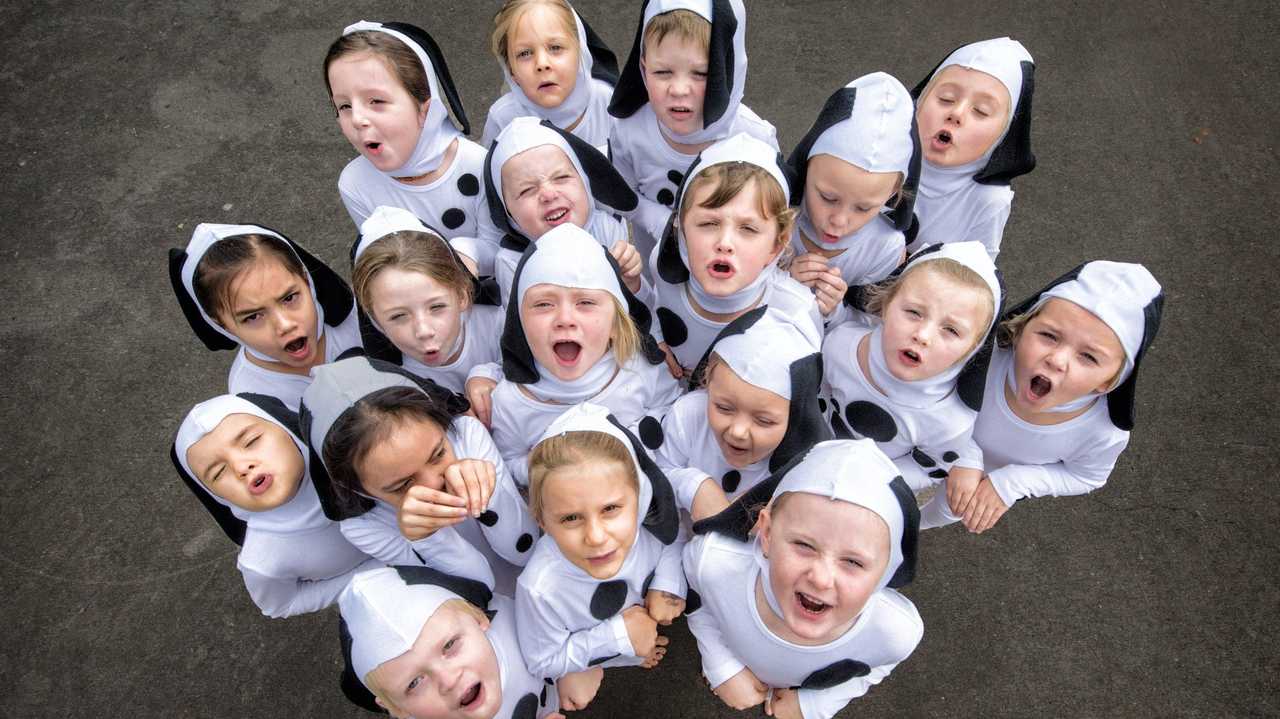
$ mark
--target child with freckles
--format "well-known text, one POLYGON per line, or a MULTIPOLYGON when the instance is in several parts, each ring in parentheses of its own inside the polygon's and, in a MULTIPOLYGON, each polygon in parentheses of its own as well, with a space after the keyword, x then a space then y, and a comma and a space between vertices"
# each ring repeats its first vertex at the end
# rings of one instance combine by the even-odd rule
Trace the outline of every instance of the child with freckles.
POLYGON ((631 216, 637 228, 636 244, 646 261, 663 232, 688 168, 699 153, 715 141, 741 133, 751 135, 778 151, 775 127, 742 104, 747 74, 746 13, 742 0, 648 0, 644 2, 633 45, 608 109, 617 120, 609 139, 610 157, 630 186, 641 196, 640 206, 631 216))
MULTIPOLYGON (((530 456, 530 509, 544 532, 518 581, 515 599, 520 647, 530 672, 552 677, 619 666, 655 667, 666 654, 667 639, 657 633, 657 625, 667 625, 684 610, 685 580, 681 567, 678 519, 671 488, 637 439, 602 407, 584 403, 569 410, 550 425, 530 456)), ((561 696, 565 708, 582 708, 561 696)))
POLYGON ((915 499, 890 460, 869 440, 831 440, 819 443, 738 499, 724 512, 694 524, 695 538, 685 546, 684 557, 691 606, 696 593, 702 607, 690 607, 687 620, 698 644, 703 673, 718 699, 740 711, 763 704, 766 715, 787 719, 829 719, 884 678, 913 652, 923 634, 922 620, 913 603, 894 589, 908 584, 915 574, 918 516, 915 499))
POLYGON ((1016 501, 1030 497, 1080 495, 1103 487, 1133 430, 1137 370, 1158 329, 1163 305, 1163 290, 1145 266, 1096 260, 1081 265, 1007 313, 1001 324, 1001 338, 987 374, 984 398, 972 436, 982 452, 982 469, 953 470, 946 480, 946 493, 939 492, 921 510, 924 529, 960 521, 972 532, 980 533, 992 528, 1016 501))
POLYGON ((480 144, 487 148, 503 129, 516 117, 531 117, 547 121, 602 150, 606 147, 613 120, 608 113, 608 105, 618 78, 617 57, 566 0, 506 0, 495 15, 490 46, 503 71, 509 91, 490 106, 480 144))

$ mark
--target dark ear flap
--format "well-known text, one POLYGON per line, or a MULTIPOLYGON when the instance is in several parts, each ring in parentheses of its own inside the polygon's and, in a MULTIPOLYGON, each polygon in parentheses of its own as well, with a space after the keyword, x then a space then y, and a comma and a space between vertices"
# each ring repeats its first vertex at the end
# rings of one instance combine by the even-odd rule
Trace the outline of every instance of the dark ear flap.
POLYGON ((789 410, 788 426, 783 438, 770 457, 769 464, 770 471, 776 471, 790 461, 795 455, 805 453, 817 443, 834 438, 830 425, 825 420, 818 404, 818 395, 821 384, 823 370, 821 353, 815 353, 792 362, 790 367, 791 385, 791 398, 789 410))
POLYGON ((609 207, 622 212, 632 212, 638 205, 638 197, 613 165, 609 158, 589 143, 557 127, 549 121, 543 120, 540 124, 556 132, 564 139, 576 156, 590 182, 591 190, 595 200, 609 207))
POLYGON ((189 475, 183 467, 177 454, 177 444, 171 445, 170 458, 181 480, 196 497, 213 518, 227 537, 237 545, 243 546, 245 535, 247 528, 247 523, 235 516, 231 509, 221 504, 207 491, 203 489, 195 478, 189 475))
POLYGON ((496 139, 491 142, 485 158, 483 170, 483 177, 484 189, 491 220, 495 227, 506 234, 510 234, 515 231, 510 224, 505 206, 492 178, 492 163, 497 143, 496 139))
POLYGON ((238 344, 220 333, 208 324, 201 313, 195 299, 187 291, 182 280, 182 271, 188 256, 184 249, 172 248, 169 252, 169 274, 176 299, 192 330, 209 350, 230 350, 238 348, 238 344))
POLYGON ((739 24, 729 0, 712 0, 712 17, 708 55, 708 68, 703 109, 704 125, 709 125, 719 120, 728 108, 733 90, 734 69, 737 59, 734 52, 734 36, 739 24))
POLYGON ((298 413, 291 410, 279 399, 273 396, 248 392, 243 392, 236 395, 249 402, 265 412, 297 437, 302 438, 298 413))
POLYGON ((690 274, 679 253, 677 230, 677 224, 679 220, 679 209, 673 209, 662 237, 659 241, 659 246, 656 264, 657 275, 664 281, 674 285, 688 282, 690 274))
POLYGON ((609 114, 617 118, 628 118, 648 102, 648 95, 643 80, 640 63, 643 46, 644 15, 648 4, 648 0, 641 3, 640 14, 632 46, 627 60, 617 81, 608 109, 609 114))
POLYGON ((355 674, 352 664, 352 637, 344 618, 339 614, 339 638, 344 665, 340 677, 340 687, 345 697, 353 704, 369 712, 377 714, 388 714, 377 702, 375 695, 366 688, 361 680, 355 674))
POLYGON ((1031 117, 1034 86, 1034 63, 1021 61, 1022 83, 1018 104, 1013 113, 1006 134, 994 151, 985 167, 974 176, 974 181, 981 184, 996 185, 1008 185, 1013 178, 1031 172, 1036 167, 1036 159, 1031 149, 1031 117))
POLYGON ((607 419, 626 436, 638 461, 640 468, 649 480, 652 492, 650 504, 643 519, 643 526, 665 545, 670 545, 677 537, 679 529, 679 517, 674 492, 666 476, 652 459, 638 438, 619 423, 611 413, 607 419))
MULTIPOLYGON (((983 406, 987 374, 998 334, 998 318, 992 325, 989 331, 982 341, 982 346, 966 363, 959 374, 956 382, 957 394, 965 405, 977 413, 983 406)), ((1003 313, 1003 301, 1005 289, 1002 272, 996 268, 995 273, 1001 293, 1001 306, 994 308, 994 317, 999 318, 1003 313)))
POLYGON ((456 594, 464 600, 482 610, 487 610, 492 599, 492 592, 483 582, 442 572, 425 566, 403 565, 392 566, 406 585, 431 585, 438 586, 456 594))
POLYGON ((363 348, 366 356, 399 365, 403 362, 403 355, 400 351, 374 324, 364 311, 358 309, 358 319, 363 348))
POLYGON ((473 305, 501 307, 501 299, 499 285, 495 277, 486 275, 479 277, 473 277, 473 305))
POLYGON ((918 232, 918 221, 914 213, 914 206, 920 180, 922 157, 922 151, 919 138, 916 114, 913 108, 911 127, 912 152, 907 174, 896 196, 890 203, 897 202, 887 214, 890 222, 896 230, 906 233, 914 226, 915 230, 906 241, 910 244, 918 232))
POLYGON ((638 332, 641 344, 640 349, 649 363, 655 365, 663 363, 665 359, 665 354, 651 334, 653 318, 650 308, 630 291, 623 280, 620 268, 610 253, 606 249, 603 253, 618 280, 619 286, 626 301, 626 309, 638 332))
POLYGON ((900 588, 910 583, 915 577, 918 558, 918 543, 920 515, 915 496, 900 475, 892 480, 890 487, 902 510, 904 521, 901 546, 902 562, 886 586, 892 588, 900 588))
MULTIPOLYGON (((300 407, 299 418, 300 435, 309 447, 309 473, 318 496, 323 512, 328 519, 337 522, 365 514, 375 506, 374 500, 364 496, 338 489, 335 485, 316 447, 311 446, 311 437, 313 417, 304 402, 300 407)), ((341 422, 345 413, 340 415, 335 425, 341 422)))
POLYGON ((744 542, 750 541, 750 531, 754 525, 758 514, 758 509, 768 504, 783 477, 802 461, 807 454, 807 450, 796 455, 784 466, 741 495, 719 514, 699 520, 692 525, 695 534, 717 533, 744 542))
POLYGON ((506 308, 506 318, 500 341, 503 371, 506 379, 519 384, 531 384, 537 382, 541 377, 524 332, 520 316, 518 290, 520 278, 529 259, 537 249, 537 244, 530 244, 524 251, 513 275, 508 304, 506 308))
POLYGON ((796 176, 796 180, 791 186, 790 205, 799 206, 803 200, 805 183, 807 176, 808 156, 817 140, 829 129, 836 124, 850 117, 852 113, 856 95, 856 88, 845 87, 838 90, 828 98, 812 126, 793 151, 787 163, 796 176))
POLYGON ((769 305, 760 305, 745 313, 724 326, 717 334, 704 353, 690 375, 687 388, 692 391, 702 386, 711 355, 722 340, 733 335, 743 334, 749 328, 755 324, 767 311, 769 305))
POLYGON ((1144 330, 1143 337, 1136 355, 1133 359, 1133 367, 1128 377, 1117 387, 1107 394, 1109 416, 1114 426, 1125 431, 1132 431, 1135 425, 1136 383, 1140 363, 1153 341, 1158 331, 1162 315, 1164 296, 1162 291, 1144 309, 1144 330))
POLYGON ((598 35, 581 15, 575 11, 578 20, 582 25, 587 42, 587 49, 592 59, 592 77, 612 85, 617 85, 619 77, 619 73, 616 55, 598 35))
POLYGON ((303 248, 291 240, 287 240, 292 249, 296 252, 310 275, 315 288, 317 299, 324 313, 324 321, 327 326, 336 327, 345 321, 354 307, 354 297, 350 288, 342 278, 324 263, 309 253, 303 248))
POLYGON ((1043 294, 1054 287, 1076 279, 1086 265, 1090 264, 1094 260, 1088 260, 1075 267, 1066 273, 1055 279, 1043 288, 1007 310, 1001 315, 1000 322, 1005 322, 1016 317, 1027 313, 1038 301, 1043 294))
POLYGON ((439 90, 443 94, 451 115, 455 118, 460 125, 459 129, 463 135, 470 135, 470 127, 461 98, 452 79, 443 55, 434 40, 426 31, 412 24, 395 22, 383 23, 383 27, 402 33, 419 44, 434 67, 439 90))

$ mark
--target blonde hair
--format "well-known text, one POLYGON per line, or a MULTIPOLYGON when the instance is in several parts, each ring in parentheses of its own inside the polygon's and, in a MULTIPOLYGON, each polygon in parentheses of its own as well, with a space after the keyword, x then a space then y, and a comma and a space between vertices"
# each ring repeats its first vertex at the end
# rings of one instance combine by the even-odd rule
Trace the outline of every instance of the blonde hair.
POLYGON ((616 298, 610 295, 615 309, 615 315, 610 334, 610 340, 616 363, 620 366, 625 366, 634 355, 641 350, 641 339, 639 331, 629 313, 616 298))
POLYGON ((642 40, 642 47, 657 46, 669 35, 692 44, 705 53, 709 51, 711 24, 705 18, 690 10, 679 9, 660 14, 654 17, 644 29, 642 40))
POLYGON ((706 185, 715 186, 710 196, 697 205, 702 208, 715 209, 723 207, 753 182, 757 190, 758 210, 766 220, 772 220, 777 230, 774 249, 784 251, 779 256, 779 264, 784 264, 784 258, 789 259, 786 251, 790 246, 790 237, 796 213, 795 209, 789 207, 789 198, 776 178, 762 167, 746 162, 726 162, 713 165, 703 170, 690 180, 684 191, 679 217, 682 225, 691 207, 690 200, 700 188, 706 185))
MULTIPOLYGON (((942 257, 915 264, 894 280, 866 287, 866 312, 882 317, 884 309, 889 305, 907 278, 924 269, 931 270, 939 276, 952 280, 964 287, 981 291, 984 298, 986 311, 977 328, 984 330, 990 325, 994 311, 994 298, 986 281, 974 270, 950 258, 942 257)), ((980 342, 986 333, 979 330, 974 342, 980 342)))
POLYGON ((543 5, 553 9, 563 25, 562 29, 567 33, 572 44, 580 53, 584 50, 579 46, 577 27, 572 8, 566 0, 507 0, 494 16, 494 26, 490 40, 490 51, 506 68, 510 69, 508 54, 510 36, 516 29, 520 21, 533 6, 543 5))
MULTIPOLYGON (((378 678, 379 671, 385 664, 380 664, 368 672, 363 679, 365 685, 380 701, 383 707, 400 714, 404 712, 390 697, 378 678)), ((447 608, 470 617, 482 626, 490 620, 484 611, 464 599, 455 598, 446 600, 437 608, 436 612, 447 608)))
POLYGON ((534 447, 528 458, 529 473, 529 507, 532 516, 541 527, 543 507, 543 489, 549 476, 556 471, 593 461, 615 463, 621 466, 632 488, 639 492, 638 476, 631 454, 621 441, 612 435, 597 431, 571 431, 545 439, 534 447))
POLYGON ((1032 310, 1009 318, 999 323, 997 327, 997 344, 1003 348, 1009 348, 1015 346, 1029 321, 1039 314, 1043 308, 1044 303, 1032 310))
POLYGON ((399 231, 374 241, 360 256, 353 267, 352 284, 359 305, 367 311, 372 309, 372 283, 384 269, 391 268, 423 274, 453 292, 464 310, 472 304, 474 288, 469 271, 458 262, 446 241, 434 234, 414 231, 399 231))

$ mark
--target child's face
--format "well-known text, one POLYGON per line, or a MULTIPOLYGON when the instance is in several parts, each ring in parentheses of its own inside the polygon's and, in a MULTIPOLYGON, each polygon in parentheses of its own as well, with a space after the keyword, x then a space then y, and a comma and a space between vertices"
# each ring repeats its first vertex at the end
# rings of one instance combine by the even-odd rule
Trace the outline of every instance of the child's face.
POLYGON ((564 287, 550 284, 538 284, 526 291, 520 309, 525 334, 535 360, 558 379, 568 381, 581 377, 603 357, 608 348, 617 309, 613 297, 607 291, 564 287))
POLYGON ((391 171, 403 166, 411 157, 426 118, 429 101, 420 103, 408 92, 394 74, 386 61, 370 53, 357 53, 333 61, 328 69, 332 98, 341 131, 354 148, 380 171, 391 171))
POLYGON ((768 390, 753 385, 740 378, 727 363, 722 361, 715 366, 707 387, 708 395, 707 418, 722 455, 731 466, 740 469, 768 457, 778 446, 787 431, 790 405, 789 400, 768 390))
POLYGON ((410 650, 380 665, 369 674, 384 696, 377 702, 397 718, 436 719, 458 718, 489 719, 495 715, 502 703, 502 689, 497 657, 485 633, 489 622, 446 604, 439 608, 424 625, 410 650))
POLYGON ((754 179, 726 204, 718 208, 705 208, 700 205, 715 192, 716 187, 711 183, 700 184, 686 201, 687 210, 682 221, 682 228, 686 241, 691 273, 705 291, 712 296, 728 296, 753 282, 765 268, 775 261, 781 249, 776 220, 761 214, 758 189, 754 179))
POLYGON ((1125 353, 1119 339, 1107 324, 1090 312, 1072 302, 1058 298, 1050 298, 1024 326, 1015 347, 1016 404, 1032 411, 1041 411, 1072 401, 1092 392, 1106 392, 1124 363, 1125 353))
POLYGON ((190 447, 187 452, 187 462, 197 479, 215 495, 246 511, 260 512, 277 508, 293 498, 301 482, 305 466, 301 453, 287 431, 274 423, 250 414, 229 414, 211 431, 190 447))
POLYGON ((782 610, 782 620, 791 631, 805 641, 819 643, 835 640, 850 627, 874 592, 887 567, 890 552, 888 527, 878 515, 858 505, 806 493, 791 493, 781 511, 762 510, 758 527, 762 548, 768 557, 772 590, 782 610))
POLYGON ((965 357, 981 338, 987 328, 981 324, 988 314, 990 305, 989 295, 980 289, 961 284, 956 280, 930 269, 926 265, 908 274, 892 299, 883 309, 883 355, 890 373, 899 380, 912 381, 928 379, 948 369, 965 357))
POLYGON ((703 105, 705 96, 708 64, 707 52, 694 43, 669 33, 658 43, 646 42, 641 63, 642 74, 650 104, 660 123, 676 134, 685 135, 703 128, 703 105))
POLYGON ((539 522, 545 532, 553 538, 563 555, 573 564, 597 579, 607 579, 616 575, 634 543, 638 516, 638 502, 637 489, 625 469, 616 462, 589 460, 576 465, 562 468, 548 474, 541 485, 542 510, 539 522))
POLYGON ((310 367, 322 360, 317 335, 317 313, 307 280, 291 271, 275 257, 264 256, 240 273, 232 282, 230 307, 224 308, 218 313, 217 320, 246 345, 258 352, 290 367, 310 367))
POLYGON ((445 491, 445 470, 456 461, 452 448, 441 428, 431 420, 410 418, 398 422, 385 440, 373 446, 355 468, 364 493, 399 508, 410 487, 423 486, 439 491, 445 491))
POLYGON ((576 82, 579 57, 577 38, 570 28, 566 28, 561 16, 546 4, 537 4, 528 8, 521 16, 508 37, 507 64, 513 79, 528 98, 541 107, 549 109, 557 107, 573 92, 576 82))
POLYGON ((388 267, 377 273, 370 284, 371 316, 398 349, 405 354, 428 366, 438 366, 446 364, 455 358, 447 354, 455 344, 462 326, 462 313, 465 308, 455 292, 423 273, 388 267))
POLYGON ((900 173, 894 172, 872 173, 831 155, 819 154, 809 159, 804 196, 805 208, 818 236, 810 239, 821 245, 834 243, 860 229, 879 214, 881 209, 897 189, 900 173))
POLYGON ((506 162, 501 170, 503 200, 508 212, 530 238, 536 240, 552 228, 560 224, 571 223, 579 227, 585 227, 590 211, 591 203, 584 184, 573 163, 561 149, 552 145, 541 145, 519 153, 506 162))
POLYGON ((1011 114, 1009 91, 997 78, 984 72, 954 65, 944 69, 935 80, 928 94, 919 101, 917 116, 919 136, 925 159, 937 166, 954 167, 975 161, 987 152, 1005 130, 1011 114))

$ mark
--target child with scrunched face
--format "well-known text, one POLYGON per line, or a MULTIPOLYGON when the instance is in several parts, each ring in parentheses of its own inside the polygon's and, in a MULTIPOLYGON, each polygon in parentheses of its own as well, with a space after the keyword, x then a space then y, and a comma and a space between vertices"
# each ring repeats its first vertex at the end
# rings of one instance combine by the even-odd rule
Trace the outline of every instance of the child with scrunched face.
POLYGON ((247 413, 227 415, 213 430, 191 445, 187 452, 187 462, 196 477, 211 493, 244 510, 255 512, 264 512, 279 507, 296 496, 306 468, 301 452, 287 431, 275 423, 247 413))

